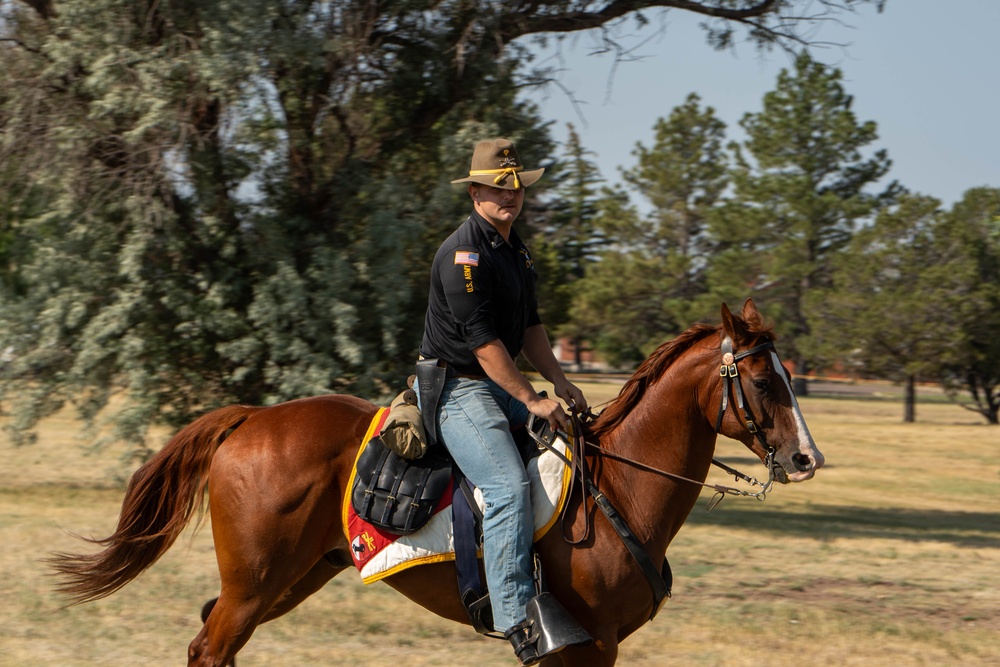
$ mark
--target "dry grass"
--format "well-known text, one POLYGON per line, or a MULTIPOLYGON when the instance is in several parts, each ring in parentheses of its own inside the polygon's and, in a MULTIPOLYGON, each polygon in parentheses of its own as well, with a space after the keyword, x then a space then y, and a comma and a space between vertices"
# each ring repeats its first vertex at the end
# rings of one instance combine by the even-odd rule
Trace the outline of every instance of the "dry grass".
MULTIPOLYGON (((699 507, 670 548, 676 594, 658 618, 623 644, 619 665, 894 665, 1000 665, 1000 593, 997 589, 1000 555, 1000 430, 983 425, 975 415, 943 402, 921 403, 916 424, 902 424, 898 400, 803 398, 803 411, 829 465, 810 483, 777 489, 764 503, 729 498, 710 514, 699 507)), ((0 441, 0 597, 0 665, 183 665, 186 645, 199 630, 198 609, 218 588, 210 529, 182 539, 150 572, 109 599, 64 610, 40 559, 52 551, 86 548, 65 530, 102 536, 113 529, 121 496, 119 451, 87 452, 75 440, 77 423, 63 415, 47 422, 37 444, 18 449, 0 441)), ((240 666, 357 662, 373 666, 442 664, 511 665, 508 647, 425 612, 383 585, 365 586, 346 572, 289 616, 259 629, 240 657, 240 666)), ((739 445, 725 440, 716 453, 746 468, 753 464, 739 445)), ((603 383, 584 387, 595 404, 614 394, 616 385, 603 383)))

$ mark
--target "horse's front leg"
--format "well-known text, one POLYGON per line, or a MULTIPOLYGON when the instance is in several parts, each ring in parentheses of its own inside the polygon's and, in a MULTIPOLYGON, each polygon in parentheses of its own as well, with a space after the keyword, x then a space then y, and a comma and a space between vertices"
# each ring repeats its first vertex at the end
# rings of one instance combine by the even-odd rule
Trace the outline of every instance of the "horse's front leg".
POLYGON ((579 647, 569 647, 552 656, 545 659, 539 664, 543 667, 612 667, 616 663, 618 651, 618 643, 616 639, 610 638, 596 638, 594 642, 588 645, 579 647))

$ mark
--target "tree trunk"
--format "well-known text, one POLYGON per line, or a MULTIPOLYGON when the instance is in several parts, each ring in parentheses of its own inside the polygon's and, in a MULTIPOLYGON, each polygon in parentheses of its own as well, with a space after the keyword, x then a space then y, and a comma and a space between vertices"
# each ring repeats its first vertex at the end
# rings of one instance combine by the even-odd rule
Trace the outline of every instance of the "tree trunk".
POLYGON ((911 375, 907 377, 905 388, 904 409, 904 423, 915 423, 915 417, 916 396, 915 385, 915 376, 911 375))
POLYGON ((808 369, 804 359, 800 358, 795 361, 795 373, 793 377, 792 387, 793 391, 797 397, 809 396, 808 385, 805 375, 808 369))
POLYGON ((987 386, 984 390, 986 411, 985 416, 989 424, 994 425, 1000 425, 1000 392, 994 392, 994 389, 1000 389, 1000 387, 993 387, 987 386))

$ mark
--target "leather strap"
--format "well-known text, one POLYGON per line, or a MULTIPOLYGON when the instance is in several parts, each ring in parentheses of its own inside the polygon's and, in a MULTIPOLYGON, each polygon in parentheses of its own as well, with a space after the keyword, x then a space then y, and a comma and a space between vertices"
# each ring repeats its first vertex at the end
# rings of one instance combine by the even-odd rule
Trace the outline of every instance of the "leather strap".
POLYGON ((466 479, 455 466, 456 493, 453 494, 452 509, 456 566, 460 597, 476 632, 485 636, 494 630, 489 592, 483 584, 480 575, 477 552, 479 542, 476 528, 477 524, 478 507, 473 498, 464 492, 469 488, 466 479))
POLYGON ((668 561, 665 556, 663 569, 658 571, 649 556, 627 524, 607 498, 588 478, 586 487, 597 505, 605 515, 647 579, 651 589, 653 598, 653 606, 649 617, 649 621, 655 617, 666 600, 671 597, 671 588, 672 576, 668 561))
POLYGON ((420 358, 416 364, 416 379, 419 389, 419 406, 426 435, 428 439, 428 446, 432 448, 439 440, 439 436, 437 424, 437 409, 444 386, 447 379, 447 363, 436 358, 420 358))
POLYGON ((363 505, 357 509, 359 516, 365 517, 369 517, 375 497, 374 489, 377 487, 377 483, 382 473, 383 468, 389 455, 389 451, 386 447, 381 453, 378 461, 372 470, 364 497, 363 505))

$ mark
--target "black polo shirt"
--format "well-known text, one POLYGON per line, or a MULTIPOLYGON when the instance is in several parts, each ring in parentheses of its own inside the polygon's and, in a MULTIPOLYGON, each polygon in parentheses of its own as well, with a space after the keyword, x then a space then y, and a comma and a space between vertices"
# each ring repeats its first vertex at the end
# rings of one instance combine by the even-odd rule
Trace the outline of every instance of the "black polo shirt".
POLYGON ((484 374, 472 350, 499 338, 512 358, 516 357, 523 346, 525 329, 540 323, 535 292, 537 279, 529 252, 513 229, 507 242, 485 219, 474 212, 438 249, 432 265, 428 305, 420 354, 425 357, 436 357, 444 360, 460 374, 484 374))

